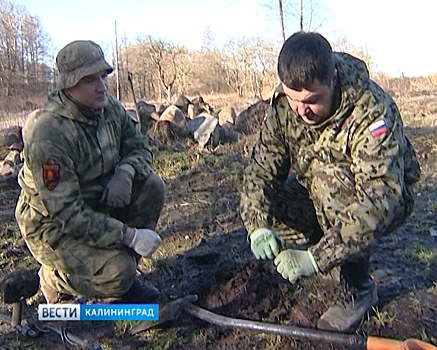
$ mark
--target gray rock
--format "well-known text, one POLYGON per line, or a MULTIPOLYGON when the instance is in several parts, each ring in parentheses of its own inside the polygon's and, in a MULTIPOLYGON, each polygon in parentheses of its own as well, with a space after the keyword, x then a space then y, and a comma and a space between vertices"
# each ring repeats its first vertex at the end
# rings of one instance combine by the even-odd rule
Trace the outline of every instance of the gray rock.
POLYGON ((247 108, 240 113, 237 117, 235 121, 236 130, 241 133, 247 135, 255 133, 259 131, 263 122, 265 116, 267 112, 269 105, 266 101, 260 101, 255 104, 247 108))
POLYGON ((226 123, 234 124, 235 122, 236 116, 237 118, 236 112, 234 107, 230 106, 231 107, 226 107, 221 110, 218 115, 219 123, 222 127, 226 123))
POLYGON ((198 121, 202 121, 198 127, 194 130, 193 135, 194 139, 198 142, 201 147, 205 147, 205 146, 210 140, 211 136, 213 136, 211 144, 214 148, 219 142, 219 130, 215 131, 215 130, 218 125, 218 119, 215 117, 207 113, 203 113, 194 119, 195 120, 198 119, 198 121))
POLYGON ((167 121, 172 123, 183 129, 187 129, 187 122, 185 117, 181 110, 177 107, 173 105, 171 105, 162 113, 159 119, 159 121, 167 121))

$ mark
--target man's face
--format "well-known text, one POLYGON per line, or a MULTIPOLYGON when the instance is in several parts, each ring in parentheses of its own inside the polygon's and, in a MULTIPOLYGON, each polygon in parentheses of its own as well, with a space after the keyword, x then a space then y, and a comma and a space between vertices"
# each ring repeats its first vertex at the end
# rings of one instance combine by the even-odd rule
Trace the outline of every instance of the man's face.
POLYGON ((311 125, 319 124, 325 120, 330 116, 332 103, 334 97, 334 93, 337 76, 335 72, 330 85, 322 85, 318 79, 314 79, 312 85, 306 89, 303 89, 299 91, 288 88, 285 84, 282 84, 285 95, 292 110, 299 114, 305 123, 311 125))
POLYGON ((95 110, 99 110, 103 109, 106 105, 108 101, 108 75, 106 70, 95 74, 83 77, 76 85, 68 89, 67 88, 67 92, 77 101, 85 106, 95 110))

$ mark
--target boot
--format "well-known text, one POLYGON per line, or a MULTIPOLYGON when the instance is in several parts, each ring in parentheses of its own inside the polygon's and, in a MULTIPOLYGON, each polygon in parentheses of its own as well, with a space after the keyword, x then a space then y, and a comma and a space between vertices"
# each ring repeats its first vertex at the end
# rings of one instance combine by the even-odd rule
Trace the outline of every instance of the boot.
POLYGON ((49 282, 53 279, 53 274, 59 276, 58 272, 53 270, 49 266, 42 265, 39 271, 39 286, 42 293, 48 304, 65 303, 72 301, 75 297, 69 293, 65 293, 65 291, 61 292, 52 286, 53 284, 49 282))
POLYGON ((141 282, 136 279, 135 278, 133 283, 129 290, 119 298, 111 298, 111 300, 105 302, 112 303, 134 304, 147 303, 157 303, 160 295, 160 291, 155 287, 151 285, 142 284, 141 282))
POLYGON ((47 304, 51 304, 64 303, 70 302, 75 299, 72 295, 61 293, 59 292, 55 289, 43 283, 40 283, 40 288, 43 294, 47 304))
POLYGON ((317 329, 342 332, 351 332, 360 322, 371 308, 377 304, 378 300, 377 287, 370 275, 354 285, 350 283, 341 275, 341 289, 339 297, 336 303, 332 306, 322 315, 317 324, 317 329))
POLYGON ((41 283, 40 288, 45 299, 47 304, 56 304, 58 301, 58 292, 54 289, 48 286, 41 283))

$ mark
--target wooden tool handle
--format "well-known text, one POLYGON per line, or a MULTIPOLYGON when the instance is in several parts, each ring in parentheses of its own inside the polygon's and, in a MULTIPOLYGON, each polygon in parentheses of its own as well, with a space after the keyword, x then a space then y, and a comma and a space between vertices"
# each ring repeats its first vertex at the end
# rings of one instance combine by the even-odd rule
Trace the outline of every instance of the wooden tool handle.
POLYGON ((431 344, 423 342, 419 340, 415 339, 409 339, 405 341, 400 341, 396 340, 373 337, 369 336, 367 340, 367 350, 437 350, 437 347, 431 344))

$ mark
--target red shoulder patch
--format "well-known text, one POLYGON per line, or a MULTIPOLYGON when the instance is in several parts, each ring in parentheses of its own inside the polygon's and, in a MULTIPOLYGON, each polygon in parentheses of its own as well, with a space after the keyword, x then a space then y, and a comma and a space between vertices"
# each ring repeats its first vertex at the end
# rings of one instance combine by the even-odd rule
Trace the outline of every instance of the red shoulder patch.
POLYGON ((53 160, 52 158, 49 158, 43 166, 43 181, 46 187, 50 190, 54 190, 58 184, 60 179, 60 165, 56 165, 53 160))

